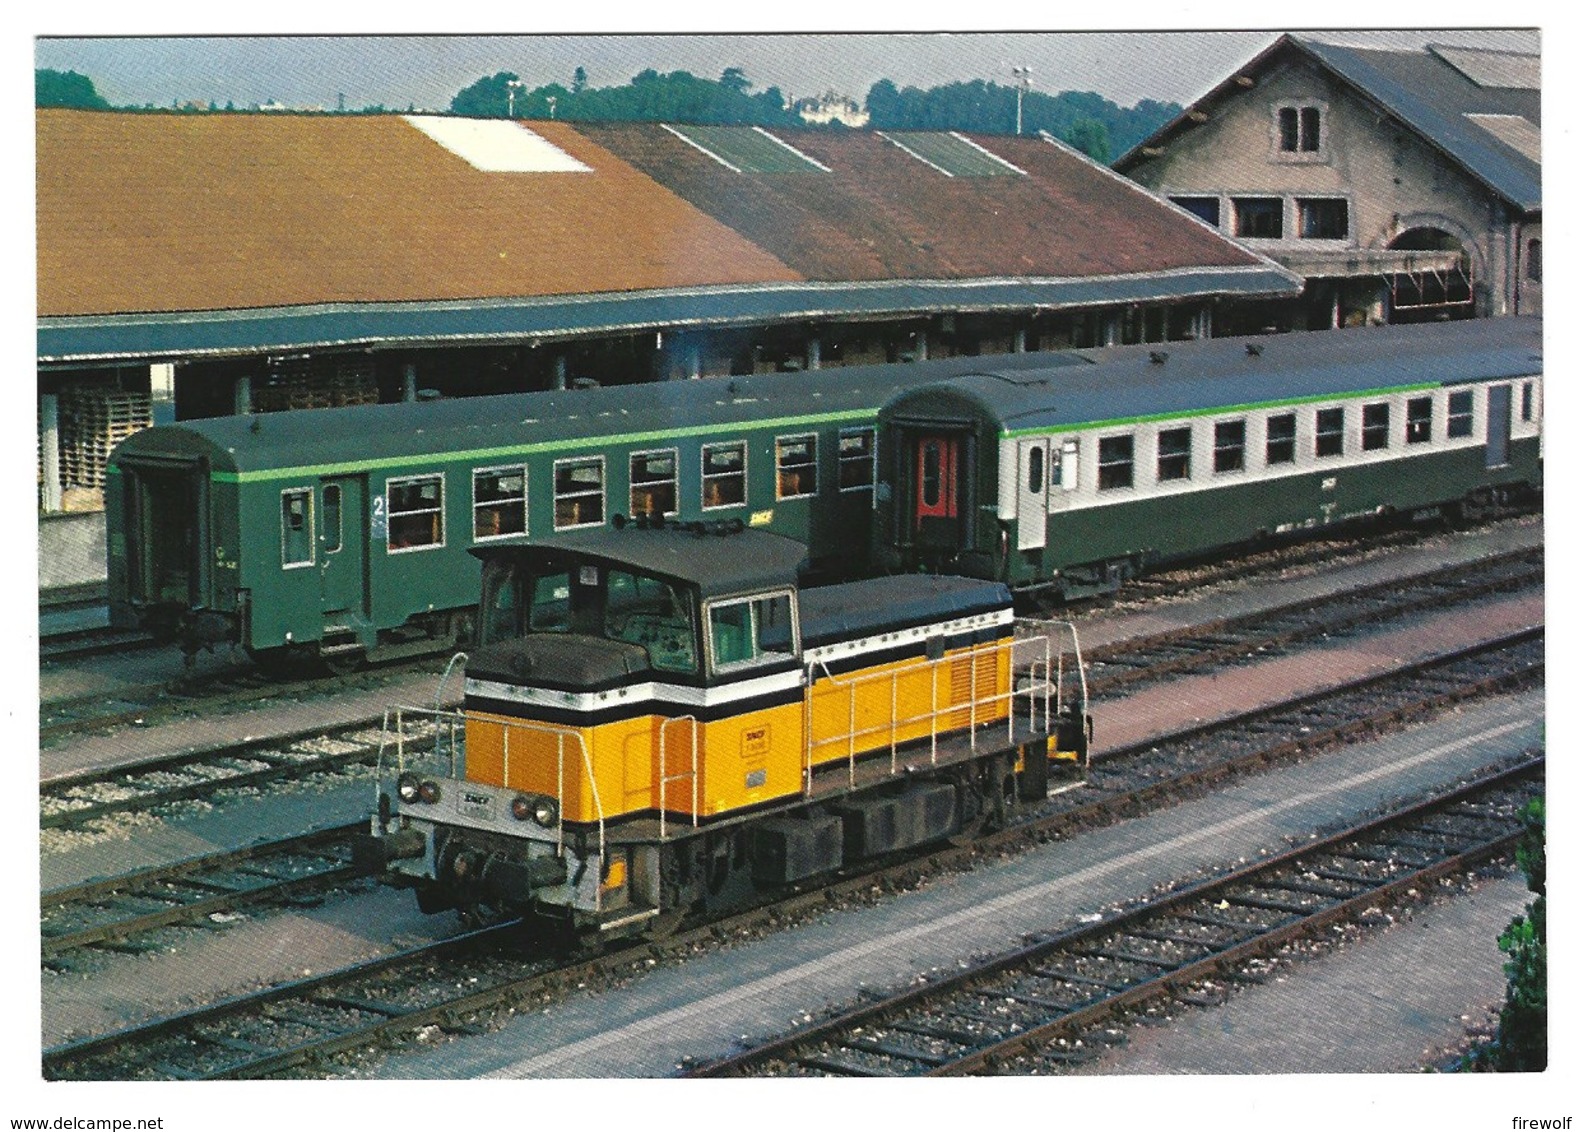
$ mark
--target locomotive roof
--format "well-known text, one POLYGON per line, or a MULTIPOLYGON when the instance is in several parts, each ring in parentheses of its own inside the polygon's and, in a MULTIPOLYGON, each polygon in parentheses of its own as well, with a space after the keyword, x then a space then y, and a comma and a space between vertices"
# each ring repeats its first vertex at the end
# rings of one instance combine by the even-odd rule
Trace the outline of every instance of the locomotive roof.
POLYGON ((472 553, 484 561, 504 561, 557 569, 571 561, 593 561, 632 569, 697 587, 704 598, 759 591, 796 584, 797 572, 807 557, 807 546, 784 536, 727 523, 672 524, 659 529, 638 525, 573 532, 534 540, 472 548, 472 553))
MULTIPOLYGON (((240 473, 352 471, 385 461, 463 453, 474 459, 517 457, 539 445, 597 449, 618 436, 663 442, 692 431, 704 432, 744 421, 798 428, 851 416, 855 422, 872 416, 896 391, 983 368, 986 357, 959 357, 929 361, 502 395, 210 418, 157 427, 134 434, 117 451, 117 455, 162 452, 210 456, 217 468, 240 473)), ((1087 360, 1077 355, 1023 354, 996 356, 992 362, 998 373, 1083 365, 1087 360)))
POLYGON ((965 404, 1007 433, 1066 427, 1092 427, 1317 399, 1384 389, 1499 380, 1537 374, 1542 370, 1541 321, 1527 318, 1491 318, 1444 324, 1387 326, 1076 351, 1095 364, 1083 367, 1013 372, 991 368, 897 393, 883 410, 888 416, 919 417, 960 412, 965 404))

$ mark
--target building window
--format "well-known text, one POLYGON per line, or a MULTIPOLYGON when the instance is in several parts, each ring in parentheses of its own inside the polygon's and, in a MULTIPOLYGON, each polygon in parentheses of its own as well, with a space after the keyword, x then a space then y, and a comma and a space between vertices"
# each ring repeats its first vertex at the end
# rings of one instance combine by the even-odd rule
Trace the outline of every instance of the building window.
POLYGON ((1367 451, 1384 449, 1388 446, 1389 428, 1389 403, 1372 403, 1363 405, 1362 416, 1362 450, 1367 451))
POLYGON ((1099 442, 1099 490, 1129 489, 1133 483, 1133 437, 1129 434, 1102 438, 1099 442))
POLYGON ((473 534, 475 540, 481 541, 504 536, 525 534, 527 527, 527 478, 525 465, 474 470, 473 476, 473 534))
POLYGON ((1266 423, 1266 465, 1274 465, 1295 462, 1296 415, 1292 412, 1269 417, 1266 423))
POLYGON ((799 436, 782 437, 776 439, 777 481, 777 499, 787 499, 811 496, 817 493, 817 437, 813 433, 799 436))
POLYGON ((1243 470, 1245 460, 1245 420, 1219 422, 1215 425, 1214 440, 1214 472, 1219 473, 1243 470))
POLYGON ((1470 389, 1451 393, 1448 398, 1447 438, 1471 437, 1473 433, 1473 394, 1470 389))
POLYGON ((1319 107, 1309 106, 1285 106, 1278 109, 1278 120, 1281 151, 1291 153, 1317 153, 1320 148, 1321 116, 1319 107))
POLYGON ((443 475, 432 475, 387 481, 389 549, 393 551, 444 545, 443 475))
POLYGON ((1521 391, 1521 401, 1520 418, 1524 423, 1533 421, 1534 405, 1534 387, 1532 381, 1522 384, 1521 391))
POLYGON ((1220 224, 1220 198, 1213 196, 1170 196, 1169 200, 1211 226, 1218 228, 1220 224))
POLYGON ((557 461, 554 466, 554 525, 557 530, 602 524, 604 520, 604 465, 602 457, 557 461))
POLYGON ((678 464, 676 449, 663 451, 637 453, 630 456, 630 515, 635 516, 641 515, 660 516, 678 514, 677 468, 678 464))
POLYGON ((1540 238, 1529 239, 1527 246, 1526 267, 1526 274, 1528 279, 1536 283, 1542 282, 1542 247, 1540 238))
POLYGON ((281 497, 282 550, 282 564, 286 567, 309 565, 314 561, 314 544, 312 536, 312 488, 283 491, 281 497))
POLYGON ((1348 238, 1348 203, 1345 199, 1329 198, 1298 198, 1296 202, 1298 215, 1299 237, 1307 239, 1325 239, 1338 240, 1348 238))
POLYGON ((1316 416, 1315 454, 1318 458, 1342 455, 1344 443, 1344 410, 1340 407, 1318 410, 1316 416))
POLYGON ((1188 479, 1191 473, 1190 451, 1191 447, 1191 430, 1188 426, 1163 430, 1158 435, 1158 451, 1157 478, 1161 481, 1188 479))
POLYGON ((1425 397, 1410 398, 1407 405, 1406 442, 1410 444, 1424 443, 1431 440, 1432 407, 1432 397, 1425 397))
POLYGON ((1279 239, 1283 233, 1283 200, 1278 197, 1233 197, 1234 233, 1239 238, 1279 239))
POLYGON ((745 500, 745 474, 746 442, 731 442, 704 446, 702 450, 702 508, 706 510, 741 505, 745 500))
POLYGON ((839 439, 839 463, 838 474, 839 486, 842 491, 871 489, 875 479, 875 431, 871 428, 842 430, 839 439))

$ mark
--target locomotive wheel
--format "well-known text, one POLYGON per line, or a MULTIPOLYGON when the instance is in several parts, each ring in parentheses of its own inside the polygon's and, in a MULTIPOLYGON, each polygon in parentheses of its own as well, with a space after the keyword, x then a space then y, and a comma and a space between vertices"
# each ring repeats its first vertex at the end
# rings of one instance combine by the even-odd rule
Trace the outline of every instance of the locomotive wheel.
POLYGON ((329 654, 321 654, 318 659, 323 668, 332 676, 348 676, 362 669, 367 664, 367 655, 362 649, 351 651, 329 654))

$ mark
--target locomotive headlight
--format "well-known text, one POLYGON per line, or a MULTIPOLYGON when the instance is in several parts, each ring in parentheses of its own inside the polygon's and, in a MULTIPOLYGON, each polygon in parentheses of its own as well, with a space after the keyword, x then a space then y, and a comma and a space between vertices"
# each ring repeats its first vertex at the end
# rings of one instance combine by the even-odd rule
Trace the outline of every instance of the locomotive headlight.
POLYGON ((440 787, 434 780, 423 780, 418 789, 419 799, 425 803, 432 804, 438 802, 440 798, 440 787))
POLYGON ((535 807, 532 799, 525 795, 516 795, 509 806, 514 820, 525 821, 533 816, 535 807))
POLYGON ((536 823, 546 828, 552 827, 558 822, 559 810, 557 802, 551 798, 541 796, 534 801, 533 812, 532 816, 536 823))
POLYGON ((420 796, 420 779, 414 774, 409 772, 401 775, 398 780, 397 787, 398 796, 403 803, 411 804, 417 802, 420 796))

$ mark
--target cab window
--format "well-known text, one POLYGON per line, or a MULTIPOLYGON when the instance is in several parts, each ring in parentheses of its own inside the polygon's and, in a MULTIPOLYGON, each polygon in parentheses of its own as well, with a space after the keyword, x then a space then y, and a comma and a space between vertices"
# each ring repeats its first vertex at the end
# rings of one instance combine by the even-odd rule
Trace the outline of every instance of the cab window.
POLYGON ((797 654, 797 645, 790 592, 778 593, 712 603, 707 612, 709 637, 714 671, 718 672, 779 659, 791 659, 797 654))

